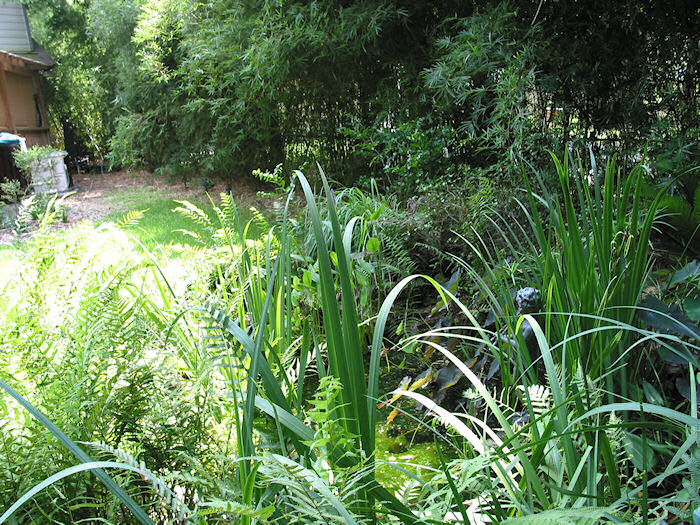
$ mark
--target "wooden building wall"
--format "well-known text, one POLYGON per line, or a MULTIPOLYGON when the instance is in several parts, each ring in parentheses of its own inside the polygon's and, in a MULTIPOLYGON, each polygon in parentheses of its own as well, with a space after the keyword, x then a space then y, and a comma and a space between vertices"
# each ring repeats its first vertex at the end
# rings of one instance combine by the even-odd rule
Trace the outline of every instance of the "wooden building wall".
MULTIPOLYGON (((27 147, 35 145, 50 145, 50 138, 47 117, 40 88, 39 71, 50 69, 55 63, 45 51, 32 39, 25 8, 19 0, 0 0, 0 130, 26 137, 27 147)), ((18 178, 22 180, 13 162, 11 153, 14 147, 0 147, 0 180, 18 178)))
POLYGON ((0 131, 6 131, 26 137, 28 147, 36 144, 45 145, 50 144, 49 130, 43 100, 41 95, 38 71, 20 66, 11 60, 4 59, 0 52, 0 131))
MULTIPOLYGON (((27 148, 36 145, 47 145, 51 144, 43 98, 41 94, 38 71, 25 66, 22 61, 10 55, 0 52, 0 130, 23 136, 27 139, 27 148)), ((25 185, 26 181, 14 165, 11 153, 14 147, 0 147, 0 181, 7 179, 18 179, 25 185)))

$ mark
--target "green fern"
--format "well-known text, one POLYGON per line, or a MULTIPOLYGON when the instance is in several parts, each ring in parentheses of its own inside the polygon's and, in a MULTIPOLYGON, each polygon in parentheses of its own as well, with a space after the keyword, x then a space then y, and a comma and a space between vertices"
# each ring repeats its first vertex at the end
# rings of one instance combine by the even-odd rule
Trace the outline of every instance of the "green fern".
POLYGON ((382 237, 382 252, 385 266, 392 272, 397 274, 401 278, 415 273, 416 267, 416 263, 411 257, 403 241, 396 236, 390 235, 386 235, 382 237))
POLYGON ((667 195, 663 197, 660 203, 660 207, 663 215, 662 222, 668 225, 671 230, 671 237, 675 239, 680 239, 690 247, 694 253, 700 252, 700 185, 695 189, 692 203, 679 195, 667 195))
POLYGON ((193 221, 205 229, 212 231, 213 225, 211 220, 207 213, 194 204, 188 201, 178 201, 174 201, 181 205, 173 209, 173 211, 193 221))
POLYGON ((219 499, 212 499, 201 502, 198 506, 197 516, 209 516, 215 514, 223 514, 226 516, 231 515, 252 518, 266 523, 275 511, 274 505, 269 505, 261 508, 257 508, 253 506, 231 501, 227 501, 219 499))
POLYGON ((509 524, 524 525, 595 525, 607 521, 619 524, 623 523, 611 517, 611 509, 607 508, 591 507, 577 509, 558 509, 545 511, 535 514, 503 521, 503 525, 509 524))
POLYGON ((15 231, 22 232, 32 219, 32 211, 35 205, 34 202, 37 197, 34 193, 21 201, 14 224, 15 231))
POLYGON ((526 406, 532 406, 533 411, 536 416, 540 416, 548 412, 551 407, 552 398, 551 391, 549 388, 542 385, 531 385, 527 387, 521 385, 517 385, 516 390, 519 396, 521 403, 526 406))
POLYGON ((252 219, 254 224, 258 227, 260 231, 266 232, 270 229, 270 225, 264 214, 254 207, 249 208, 252 215, 252 219))
POLYGON ((447 254, 439 248, 431 245, 420 242, 415 244, 415 247, 419 247, 423 249, 435 258, 436 264, 438 261, 448 263, 453 263, 454 261, 453 257, 449 254, 447 254))
POLYGON ((110 446, 103 442, 93 442, 88 444, 90 447, 104 455, 111 455, 117 458, 122 462, 138 469, 144 479, 148 479, 154 492, 159 496, 163 503, 170 507, 179 520, 186 520, 189 522, 193 513, 177 496, 157 475, 148 469, 143 461, 139 461, 132 455, 110 446))
MULTIPOLYGON (((331 485, 324 476, 286 457, 274 454, 268 454, 262 464, 260 472, 267 485, 275 488, 274 499, 275 513, 270 518, 270 522, 282 525, 291 524, 317 525, 363 523, 360 519, 349 511, 345 501, 355 493, 342 490, 335 484, 331 485)), ((365 478, 365 474, 349 482, 357 483, 357 479, 365 478)), ((353 501, 349 498, 348 503, 353 501)))
POLYGON ((137 225, 144 215, 147 210, 132 210, 127 212, 124 216, 115 223, 118 229, 123 229, 137 225))

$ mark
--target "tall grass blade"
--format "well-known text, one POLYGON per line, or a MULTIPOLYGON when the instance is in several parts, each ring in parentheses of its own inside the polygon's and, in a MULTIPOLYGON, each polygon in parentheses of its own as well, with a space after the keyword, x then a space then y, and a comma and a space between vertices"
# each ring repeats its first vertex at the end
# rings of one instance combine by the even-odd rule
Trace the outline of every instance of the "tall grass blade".
MULTIPOLYGON (((88 464, 93 462, 92 458, 68 437, 53 423, 22 396, 18 393, 4 381, 0 379, 0 388, 4 389, 7 393, 17 401, 36 419, 48 430, 82 463, 88 464)), ((120 487, 115 482, 103 469, 99 468, 92 469, 95 475, 125 506, 134 516, 139 522, 145 525, 154 525, 154 523, 140 506, 120 487)))
POLYGON ((33 487, 15 502, 0 518, 0 525, 4 523, 25 503, 30 500, 37 494, 54 483, 73 474, 90 470, 95 471, 110 468, 132 471, 142 476, 146 476, 149 474, 140 469, 128 464, 110 461, 94 461, 79 464, 65 469, 47 478, 33 487))
POLYGON ((330 372, 341 380, 344 388, 341 397, 342 404, 339 408, 342 418, 351 434, 360 436, 364 453, 369 457, 374 452, 371 448, 372 439, 366 415, 366 391, 364 387, 363 356, 363 349, 360 343, 357 312, 350 274, 332 194, 323 174, 324 186, 327 196, 327 203, 333 235, 334 247, 337 254, 342 310, 342 315, 336 298, 335 279, 331 266, 330 255, 324 239, 322 223, 311 187, 302 173, 296 172, 307 200, 308 209, 317 243, 320 283, 320 292, 330 372))

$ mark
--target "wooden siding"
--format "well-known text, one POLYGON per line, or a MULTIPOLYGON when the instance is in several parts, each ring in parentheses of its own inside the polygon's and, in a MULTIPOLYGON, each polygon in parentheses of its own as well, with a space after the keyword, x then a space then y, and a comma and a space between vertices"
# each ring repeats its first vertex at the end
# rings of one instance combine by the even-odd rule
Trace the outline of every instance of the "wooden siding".
POLYGON ((27 146, 38 144, 45 145, 50 143, 49 128, 40 88, 39 73, 35 70, 18 67, 9 61, 4 59, 8 56, 0 53, 0 130, 21 135, 27 138, 27 146))
POLYGON ((21 4, 10 3, 0 0, 0 50, 15 52, 29 52, 33 51, 33 47, 30 35, 24 8, 21 4))
POLYGON ((25 128, 34 128, 43 127, 43 122, 39 121, 40 117, 37 110, 36 89, 33 77, 7 72, 5 73, 8 96, 10 103, 15 128, 19 131, 25 128))
MULTIPOLYGON (((45 52, 39 47, 35 47, 30 35, 26 16, 23 5, 9 0, 0 0, 0 130, 17 134, 26 138, 28 148, 34 145, 50 145, 50 138, 45 109, 40 89, 38 69, 49 69, 53 63, 45 52)), ((0 147, 0 179, 16 179, 25 182, 14 165, 11 154, 14 147, 0 147)))

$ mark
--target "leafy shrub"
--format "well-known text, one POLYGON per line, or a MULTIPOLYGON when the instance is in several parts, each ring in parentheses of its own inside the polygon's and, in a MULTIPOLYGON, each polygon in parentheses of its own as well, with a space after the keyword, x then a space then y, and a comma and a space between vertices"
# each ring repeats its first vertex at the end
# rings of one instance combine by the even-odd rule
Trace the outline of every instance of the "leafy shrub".
POLYGON ((344 133, 354 140, 356 154, 363 158, 374 176, 380 181, 385 189, 398 194, 405 199, 415 194, 429 181, 438 180, 446 174, 454 163, 455 132, 449 127, 437 125, 430 117, 423 117, 413 121, 397 123, 388 115, 381 115, 376 119, 373 127, 363 128, 358 122, 355 128, 345 128, 344 133))
MULTIPOLYGON (((502 208, 502 204, 511 198, 513 190, 506 185, 495 185, 486 171, 465 169, 451 176, 422 182, 416 194, 406 200, 390 195, 386 197, 386 209, 379 218, 382 246, 400 247, 401 259, 411 259, 410 271, 429 274, 448 273, 454 265, 453 256, 468 256, 463 238, 476 242, 479 236, 485 236, 495 232, 494 226, 488 219, 488 212, 494 208, 502 208)), ((521 211, 512 205, 502 213, 510 221, 515 220, 521 211)))
POLYGON ((17 149, 13 150, 13 157, 16 167, 22 171, 29 181, 32 174, 32 167, 48 157, 54 153, 60 152, 61 151, 51 146, 34 145, 25 151, 17 149))
POLYGON ((18 180, 11 180, 5 179, 4 182, 0 183, 0 197, 10 203, 18 203, 20 199, 23 194, 20 181, 18 180))
POLYGON ((675 137, 668 137, 668 132, 662 134, 653 129, 652 142, 653 147, 649 154, 658 185, 666 189, 666 194, 659 206, 664 212, 663 228, 668 240, 680 245, 681 249, 695 255, 700 254, 700 187, 698 170, 700 170, 700 130, 694 129, 675 137))
POLYGON ((521 34, 522 29, 518 27, 518 15, 510 10, 505 2, 492 9, 466 18, 448 22, 454 25, 453 31, 437 40, 435 62, 422 73, 426 90, 433 97, 435 110, 454 128, 458 142, 452 155, 473 167, 489 169, 493 176, 511 175, 521 158, 534 158, 534 141, 540 136, 529 114, 528 94, 534 90, 534 49, 530 40, 521 34))

